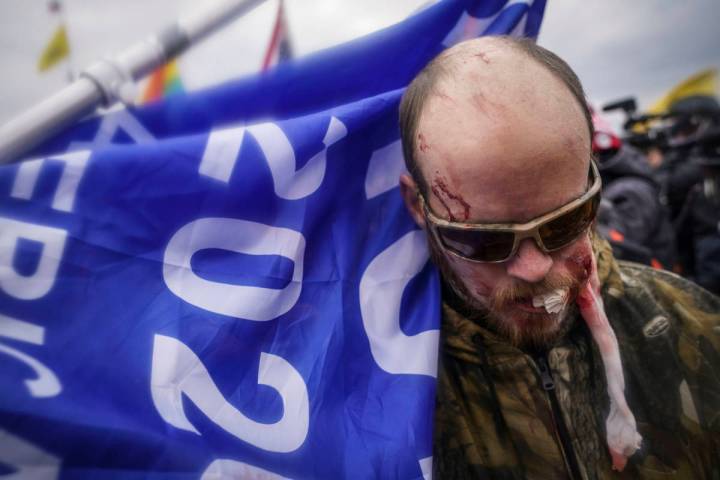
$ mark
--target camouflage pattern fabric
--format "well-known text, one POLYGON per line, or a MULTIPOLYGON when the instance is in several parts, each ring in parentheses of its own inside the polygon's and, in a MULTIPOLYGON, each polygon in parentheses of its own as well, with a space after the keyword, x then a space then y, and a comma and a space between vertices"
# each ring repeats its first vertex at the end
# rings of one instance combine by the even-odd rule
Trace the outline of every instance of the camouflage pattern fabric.
POLYGON ((434 465, 436 479, 571 479, 568 457, 574 455, 582 479, 626 478, 639 479, 720 479, 720 300, 701 288, 673 274, 635 264, 614 261, 608 244, 597 237, 593 240, 606 312, 618 339, 626 383, 626 397, 638 423, 638 429, 643 438, 642 448, 631 457, 623 473, 613 471, 605 437, 605 419, 610 408, 601 357, 583 320, 577 314, 572 330, 546 353, 556 397, 571 447, 564 449, 551 404, 550 392, 544 391, 536 357, 513 347, 483 326, 482 318, 473 318, 451 294, 444 293, 443 322, 436 412, 434 465))

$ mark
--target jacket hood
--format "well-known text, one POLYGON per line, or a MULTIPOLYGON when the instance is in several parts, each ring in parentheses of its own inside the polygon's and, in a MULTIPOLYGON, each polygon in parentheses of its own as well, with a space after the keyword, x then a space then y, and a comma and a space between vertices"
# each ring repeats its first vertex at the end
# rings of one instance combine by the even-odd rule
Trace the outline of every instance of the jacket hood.
POLYGON ((633 147, 624 144, 614 155, 598 162, 598 166, 603 182, 607 184, 618 178, 630 176, 642 178, 654 183, 652 169, 641 152, 633 147))

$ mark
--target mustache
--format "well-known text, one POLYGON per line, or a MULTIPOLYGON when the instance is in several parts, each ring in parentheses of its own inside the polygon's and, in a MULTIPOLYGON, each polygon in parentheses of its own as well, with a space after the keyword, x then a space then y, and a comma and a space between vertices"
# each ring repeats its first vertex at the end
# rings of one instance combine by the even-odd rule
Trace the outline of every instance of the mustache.
POLYGON ((518 280, 512 280, 507 284, 501 286, 493 290, 488 299, 490 309, 496 311, 500 311, 505 309, 516 303, 530 299, 537 295, 544 294, 554 290, 567 288, 571 291, 576 291, 580 285, 579 281, 572 275, 568 272, 560 272, 547 277, 541 281, 536 283, 529 283, 518 280))

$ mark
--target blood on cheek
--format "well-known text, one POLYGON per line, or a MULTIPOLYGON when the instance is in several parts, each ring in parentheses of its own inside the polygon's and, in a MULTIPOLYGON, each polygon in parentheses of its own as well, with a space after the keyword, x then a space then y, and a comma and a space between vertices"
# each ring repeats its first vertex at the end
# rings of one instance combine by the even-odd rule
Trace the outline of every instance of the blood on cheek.
POLYGON ((582 287, 580 291, 576 298, 576 303, 580 309, 587 309, 591 307, 593 303, 592 297, 587 294, 588 290, 582 287))
POLYGON ((590 241, 589 237, 585 236, 571 246, 561 254, 560 258, 565 268, 579 284, 583 284, 590 279, 594 268, 592 245, 590 241))
POLYGON ((580 284, 585 283, 589 279, 592 272, 592 259, 590 255, 585 255, 578 257, 571 258, 566 261, 566 267, 580 284))
POLYGON ((582 252, 567 259, 565 264, 567 269, 576 280, 580 286, 576 301, 579 307, 584 308, 589 307, 593 300, 583 293, 587 290, 584 287, 589 283, 594 268, 592 258, 592 250, 588 252, 582 252))

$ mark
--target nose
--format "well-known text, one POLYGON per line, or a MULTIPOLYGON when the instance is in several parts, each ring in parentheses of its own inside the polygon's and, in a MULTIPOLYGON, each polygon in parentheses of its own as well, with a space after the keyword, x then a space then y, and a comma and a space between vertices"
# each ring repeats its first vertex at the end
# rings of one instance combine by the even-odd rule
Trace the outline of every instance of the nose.
POLYGON ((553 261, 550 255, 539 249, 534 240, 530 238, 522 240, 514 257, 510 259, 507 268, 507 273, 512 276, 530 283, 539 282, 545 278, 553 265, 553 261))

